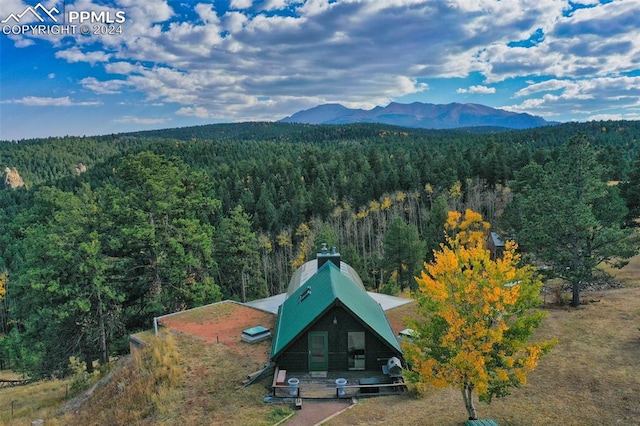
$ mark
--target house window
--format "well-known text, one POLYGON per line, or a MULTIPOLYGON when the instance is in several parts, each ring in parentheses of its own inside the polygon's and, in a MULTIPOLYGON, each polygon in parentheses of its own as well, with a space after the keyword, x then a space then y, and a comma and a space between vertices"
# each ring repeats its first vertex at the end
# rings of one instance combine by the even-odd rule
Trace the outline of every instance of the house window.
POLYGON ((365 332, 348 332, 348 366, 349 370, 365 370, 365 332))

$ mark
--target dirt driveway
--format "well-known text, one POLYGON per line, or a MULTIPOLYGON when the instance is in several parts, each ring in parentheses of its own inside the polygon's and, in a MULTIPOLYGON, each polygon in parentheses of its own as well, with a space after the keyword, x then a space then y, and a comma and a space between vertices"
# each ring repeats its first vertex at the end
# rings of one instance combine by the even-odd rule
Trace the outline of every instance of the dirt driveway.
POLYGON ((319 400, 303 400, 302 410, 297 411, 296 415, 283 424, 286 426, 308 426, 320 424, 321 422, 338 413, 348 408, 352 405, 351 400, 327 400, 323 401, 319 400))

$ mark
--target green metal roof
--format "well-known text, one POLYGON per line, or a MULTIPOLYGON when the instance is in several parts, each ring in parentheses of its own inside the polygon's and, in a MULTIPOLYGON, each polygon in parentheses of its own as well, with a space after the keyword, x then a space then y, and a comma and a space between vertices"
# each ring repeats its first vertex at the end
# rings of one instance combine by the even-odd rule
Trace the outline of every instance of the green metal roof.
POLYGON ((498 426, 498 425, 495 421, 490 419, 486 420, 485 420, 479 419, 481 420, 469 420, 465 421, 465 426, 498 426))
POLYGON ((315 275, 308 280, 286 299, 284 303, 280 306, 276 323, 271 354, 271 359, 275 358, 291 343, 339 300, 344 307, 365 324, 369 326, 372 332, 391 347, 402 353, 400 346, 380 305, 362 288, 356 285, 331 262, 326 262, 315 275))

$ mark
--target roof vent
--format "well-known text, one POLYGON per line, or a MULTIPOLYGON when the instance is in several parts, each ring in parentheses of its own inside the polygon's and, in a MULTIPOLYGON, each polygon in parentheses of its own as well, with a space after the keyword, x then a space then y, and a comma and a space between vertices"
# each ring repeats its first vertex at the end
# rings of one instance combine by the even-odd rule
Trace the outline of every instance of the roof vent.
POLYGON ((307 286, 300 294, 299 298, 299 302, 301 302, 305 300, 311 293, 311 287, 307 286))

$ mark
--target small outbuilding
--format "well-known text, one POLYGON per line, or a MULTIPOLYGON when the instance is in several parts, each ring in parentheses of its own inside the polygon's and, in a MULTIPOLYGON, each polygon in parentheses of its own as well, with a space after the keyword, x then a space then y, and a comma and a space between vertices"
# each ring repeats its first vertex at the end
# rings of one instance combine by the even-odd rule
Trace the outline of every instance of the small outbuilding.
POLYGON ((501 258, 504 252, 505 244, 503 240, 499 234, 495 232, 490 232, 487 238, 487 243, 486 241, 487 248, 490 252, 492 261, 501 258))

